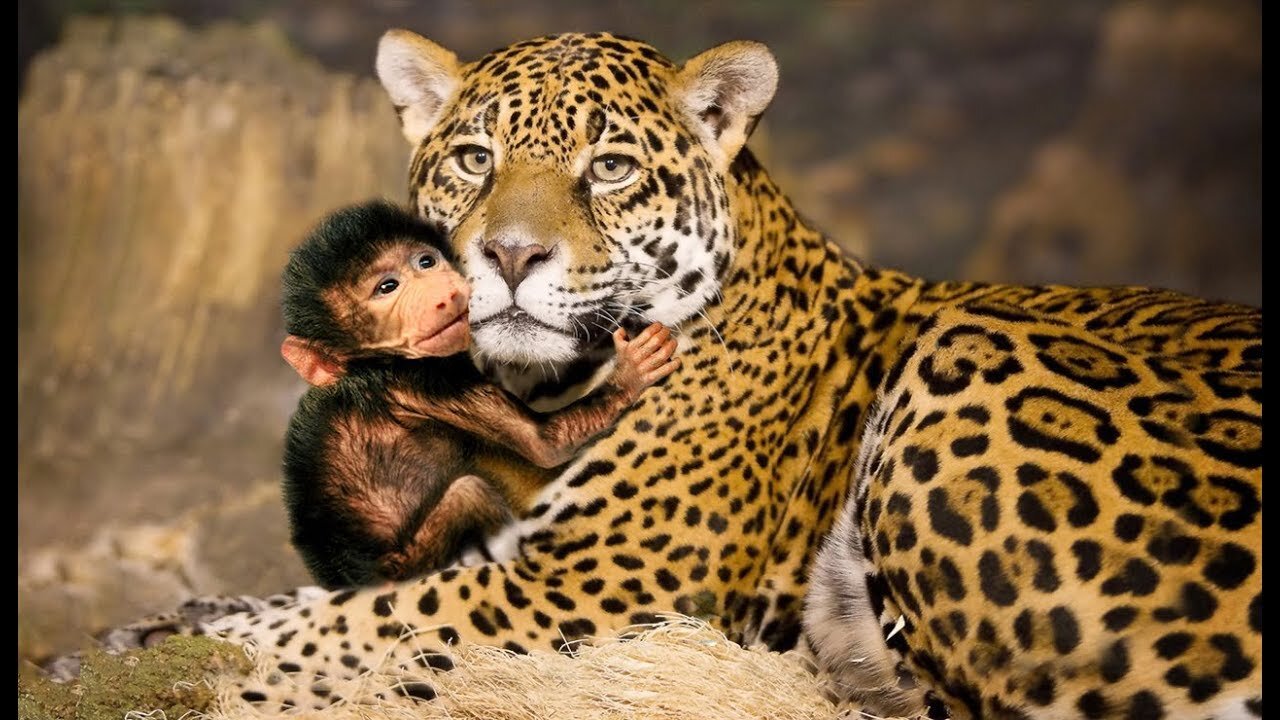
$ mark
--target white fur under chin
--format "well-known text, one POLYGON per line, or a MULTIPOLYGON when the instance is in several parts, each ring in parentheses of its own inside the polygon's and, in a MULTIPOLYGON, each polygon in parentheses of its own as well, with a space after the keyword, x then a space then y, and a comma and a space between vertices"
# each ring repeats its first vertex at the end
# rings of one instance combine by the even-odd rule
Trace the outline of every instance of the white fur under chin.
POLYGON ((564 364, 574 360, 579 354, 578 342, 568 335, 529 323, 510 321, 484 324, 473 330, 473 341, 476 355, 484 361, 506 364, 533 365, 548 363, 564 364))

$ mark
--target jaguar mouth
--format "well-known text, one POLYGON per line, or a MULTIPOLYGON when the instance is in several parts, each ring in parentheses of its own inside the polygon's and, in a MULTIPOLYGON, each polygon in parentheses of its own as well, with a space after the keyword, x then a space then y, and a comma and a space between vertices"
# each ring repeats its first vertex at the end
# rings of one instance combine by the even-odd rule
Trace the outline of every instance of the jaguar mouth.
POLYGON ((513 307, 472 324, 473 348, 488 359, 500 362, 514 363, 569 362, 581 354, 580 340, 573 333, 540 320, 521 308, 513 307))
POLYGON ((570 334, 561 329, 540 320, 522 308, 514 306, 476 323, 476 328, 487 327, 501 327, 514 331, 525 329, 533 330, 537 329, 564 334, 570 334))

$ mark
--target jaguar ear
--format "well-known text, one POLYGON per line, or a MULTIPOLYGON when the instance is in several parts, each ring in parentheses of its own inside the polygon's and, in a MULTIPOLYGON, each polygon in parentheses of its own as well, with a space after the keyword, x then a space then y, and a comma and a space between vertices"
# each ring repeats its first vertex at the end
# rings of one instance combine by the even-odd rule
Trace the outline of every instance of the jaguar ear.
POLYGON ((461 67, 455 55, 448 50, 410 31, 399 29, 393 29, 385 32, 379 43, 376 60, 376 72, 396 109, 406 139, 416 147, 439 120, 443 108, 457 90, 461 80, 461 67))
POLYGON ((677 74, 676 91, 688 111, 696 117, 706 132, 704 139, 722 151, 725 164, 730 163, 745 143, 760 116, 773 98, 778 83, 778 69, 775 59, 764 44, 748 41, 732 41, 707 50, 687 61, 677 74))

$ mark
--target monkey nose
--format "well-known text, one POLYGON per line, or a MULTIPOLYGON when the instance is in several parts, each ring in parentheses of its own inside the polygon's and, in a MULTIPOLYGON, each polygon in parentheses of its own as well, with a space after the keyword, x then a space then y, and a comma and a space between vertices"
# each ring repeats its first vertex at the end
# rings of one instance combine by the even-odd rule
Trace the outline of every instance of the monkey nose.
POLYGON ((469 299, 469 295, 464 288, 451 284, 445 292, 442 298, 436 306, 436 310, 445 310, 451 307, 455 307, 460 311, 465 309, 469 299))
POLYGON ((550 257, 550 250, 541 244, 534 243, 515 245, 510 245, 492 239, 485 242, 482 248, 484 256, 496 265, 504 280, 512 292, 529 273, 534 266, 550 257))

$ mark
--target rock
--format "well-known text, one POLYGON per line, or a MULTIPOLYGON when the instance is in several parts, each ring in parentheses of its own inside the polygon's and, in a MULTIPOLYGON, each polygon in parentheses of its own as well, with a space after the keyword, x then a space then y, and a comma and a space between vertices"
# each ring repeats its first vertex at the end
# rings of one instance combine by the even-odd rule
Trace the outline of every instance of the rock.
POLYGON ((375 80, 330 72, 297 52, 275 26, 216 23, 195 31, 169 19, 132 18, 70 22, 62 43, 33 59, 19 103, 19 655, 36 658, 73 648, 104 627, 165 608, 196 593, 280 591, 307 579, 291 548, 278 489, 282 435, 302 386, 279 356, 278 280, 287 252, 322 215, 337 206, 376 196, 402 197, 408 150, 386 96, 375 80))

